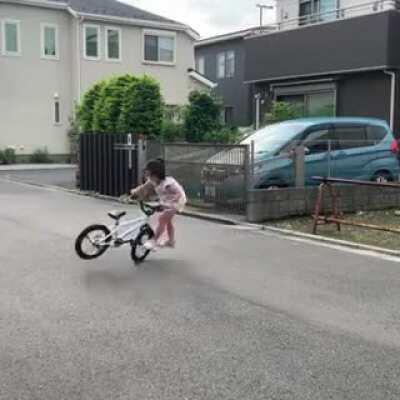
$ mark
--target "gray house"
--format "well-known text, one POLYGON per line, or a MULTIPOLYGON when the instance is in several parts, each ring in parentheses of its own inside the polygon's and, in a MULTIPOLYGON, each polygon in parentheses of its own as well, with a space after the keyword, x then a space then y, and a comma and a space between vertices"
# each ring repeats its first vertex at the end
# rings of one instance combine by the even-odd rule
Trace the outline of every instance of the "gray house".
POLYGON ((68 135, 69 119, 73 112, 73 105, 95 81, 119 74, 131 73, 139 75, 148 74, 159 80, 166 105, 173 106, 184 105, 191 90, 214 85, 194 71, 194 43, 198 38, 198 34, 188 26, 114 0, 0 0, 0 78, 1 82, 0 99, 0 149, 10 146, 14 147, 21 158, 26 157, 38 148, 46 147, 53 156, 65 157, 69 151, 68 135))
POLYGON ((294 104, 300 108, 305 116, 345 116, 374 117, 386 120, 392 127, 396 135, 400 138, 400 100, 399 93, 400 59, 398 49, 400 37, 400 14, 397 1, 384 0, 374 3, 355 0, 338 9, 335 1, 300 1, 283 0, 280 4, 280 9, 277 31, 266 34, 254 35, 245 41, 246 55, 245 84, 251 86, 267 108, 272 100, 280 100, 294 104), (320 7, 323 2, 324 8, 320 7))
MULTIPOLYGON (((251 93, 251 87, 244 84, 246 59, 245 52, 245 39, 255 33, 260 28, 256 28, 231 33, 201 40, 195 43, 196 68, 199 73, 218 84, 216 91, 217 95, 221 97, 224 103, 224 113, 223 117, 224 121, 227 125, 241 126, 250 126, 253 122, 253 101, 251 93)), ((267 31, 269 27, 264 27, 263 32, 267 31)))
POLYGON ((396 0, 381 0, 374 2, 367 0, 282 0, 277 3, 277 24, 243 31, 199 41, 196 45, 196 63, 198 71, 218 82, 217 91, 224 100, 226 106, 225 113, 227 122, 239 125, 248 125, 262 117, 273 101, 283 101, 293 104, 306 116, 353 116, 382 118, 390 124, 396 135, 400 138, 400 59, 397 47, 400 40, 400 2, 396 0))

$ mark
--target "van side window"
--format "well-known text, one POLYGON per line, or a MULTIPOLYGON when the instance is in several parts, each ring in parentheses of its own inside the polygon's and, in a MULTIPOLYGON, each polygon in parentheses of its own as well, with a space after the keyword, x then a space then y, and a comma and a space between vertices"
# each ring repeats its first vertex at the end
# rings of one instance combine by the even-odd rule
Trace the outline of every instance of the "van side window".
POLYGON ((384 127, 380 126, 375 126, 371 125, 366 127, 367 136, 367 140, 369 145, 375 145, 379 143, 383 140, 387 133, 387 131, 384 127))
POLYGON ((344 126, 335 126, 335 134, 338 144, 339 149, 343 150, 364 147, 368 146, 367 138, 366 133, 366 127, 358 125, 359 126, 353 125, 348 125, 344 126))
POLYGON ((307 154, 314 154, 323 153, 328 151, 328 141, 332 139, 332 131, 329 129, 320 129, 322 130, 311 131, 306 138, 303 143, 306 149, 307 154))

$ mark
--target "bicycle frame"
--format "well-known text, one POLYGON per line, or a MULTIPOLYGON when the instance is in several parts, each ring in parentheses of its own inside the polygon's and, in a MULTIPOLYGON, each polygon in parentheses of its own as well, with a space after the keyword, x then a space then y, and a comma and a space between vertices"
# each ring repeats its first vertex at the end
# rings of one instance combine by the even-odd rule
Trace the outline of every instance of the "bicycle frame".
POLYGON ((114 225, 108 227, 111 233, 96 244, 99 246, 109 246, 110 244, 109 240, 111 239, 111 246, 116 247, 130 243, 137 237, 140 232, 141 227, 149 223, 149 217, 145 216, 121 222, 117 220, 114 225), (128 228, 125 231, 124 228, 128 228))

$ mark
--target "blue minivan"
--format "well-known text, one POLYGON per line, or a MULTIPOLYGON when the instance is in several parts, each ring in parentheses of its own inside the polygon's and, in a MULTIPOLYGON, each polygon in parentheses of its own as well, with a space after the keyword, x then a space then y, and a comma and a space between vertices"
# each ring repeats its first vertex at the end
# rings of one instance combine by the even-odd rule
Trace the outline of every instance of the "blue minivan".
POLYGON ((312 176, 327 176, 350 179, 386 182, 391 181, 397 181, 400 173, 397 142, 385 121, 368 118, 307 118, 292 120, 276 124, 270 125, 257 131, 245 139, 242 144, 254 145, 254 188, 269 188, 293 186, 295 181, 293 162, 293 150, 300 145, 305 147, 305 174, 306 184, 314 184, 312 176))

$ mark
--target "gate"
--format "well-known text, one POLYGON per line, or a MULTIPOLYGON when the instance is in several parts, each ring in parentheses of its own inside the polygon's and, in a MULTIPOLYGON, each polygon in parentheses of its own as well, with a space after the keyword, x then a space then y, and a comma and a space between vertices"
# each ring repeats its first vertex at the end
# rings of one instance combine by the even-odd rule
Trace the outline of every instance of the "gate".
POLYGON ((88 191, 111 196, 118 197, 129 192, 131 188, 137 185, 138 179, 138 172, 137 140, 132 134, 82 134, 80 137, 80 155, 79 159, 80 175, 80 189, 83 191, 88 191))

